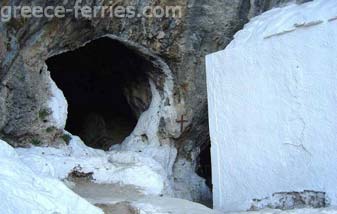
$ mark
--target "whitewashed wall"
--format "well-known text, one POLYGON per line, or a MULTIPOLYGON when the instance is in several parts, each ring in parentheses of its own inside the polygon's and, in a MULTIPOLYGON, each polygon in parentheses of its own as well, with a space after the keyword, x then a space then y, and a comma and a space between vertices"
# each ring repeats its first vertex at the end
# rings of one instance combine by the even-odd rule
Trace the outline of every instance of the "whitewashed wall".
POLYGON ((273 193, 310 190, 326 192, 330 203, 337 205, 337 19, 337 0, 322 0, 300 5, 292 5, 285 8, 272 10, 252 20, 244 29, 235 36, 235 40, 223 51, 207 56, 207 76, 209 100, 209 112, 212 147, 213 179, 215 208, 228 211, 245 210, 251 207, 253 199, 268 199, 273 193))

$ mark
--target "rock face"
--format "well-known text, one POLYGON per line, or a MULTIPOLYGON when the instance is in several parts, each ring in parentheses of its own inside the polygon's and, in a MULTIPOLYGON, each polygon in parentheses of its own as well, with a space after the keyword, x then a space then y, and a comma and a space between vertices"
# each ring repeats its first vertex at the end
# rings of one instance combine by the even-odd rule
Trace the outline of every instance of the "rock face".
MULTIPOLYGON (((146 150, 148 144, 154 145, 147 152, 155 157, 170 172, 173 179, 181 188, 177 191, 186 198, 200 200, 200 178, 181 172, 193 172, 196 167, 200 146, 209 143, 207 117, 206 84, 205 78, 204 55, 222 49, 232 40, 232 36, 252 17, 274 6, 284 3, 284 1, 258 0, 206 0, 194 1, 180 0, 166 1, 142 0, 138 1, 129 0, 125 1, 112 1, 116 5, 134 5, 139 12, 147 6, 180 5, 182 17, 156 18, 83 18, 75 19, 71 12, 66 18, 19 18, 0 23, 0 136, 15 146, 26 146, 30 144, 55 144, 62 143, 65 109, 51 108, 50 99, 55 96, 50 74, 44 65, 47 59, 58 54, 79 48, 89 41, 105 36, 120 42, 137 53, 154 66, 149 73, 151 83, 152 101, 150 109, 139 116, 140 120, 135 130, 119 149, 146 150), (188 121, 182 133, 175 120, 184 114, 188 121), (162 148, 167 148, 164 153, 162 148)), ((28 1, 2 1, 1 6, 10 5, 45 5, 45 1, 40 0, 28 1)), ((131 86, 128 91, 130 102, 134 109, 140 108, 138 104, 133 102, 137 96, 145 97, 137 93, 137 89, 131 86)), ((63 5, 67 8, 74 8, 75 1, 54 0, 47 3, 52 6, 63 5)), ((88 5, 93 6, 104 5, 106 1, 75 2, 80 6, 88 5)), ((58 100, 56 106, 62 106, 63 100, 58 100)))
POLYGON ((336 174, 337 127, 333 121, 337 116, 336 108, 337 104, 336 96, 337 84, 335 73, 337 67, 336 54, 337 34, 336 25, 337 2, 332 0, 322 0, 302 5, 294 5, 269 11, 251 21, 243 30, 236 34, 235 38, 225 50, 209 56, 207 62, 207 71, 210 117, 210 125, 212 144, 214 207, 228 211, 268 208, 290 209, 301 207, 324 207, 329 203, 337 205, 335 182, 336 174))

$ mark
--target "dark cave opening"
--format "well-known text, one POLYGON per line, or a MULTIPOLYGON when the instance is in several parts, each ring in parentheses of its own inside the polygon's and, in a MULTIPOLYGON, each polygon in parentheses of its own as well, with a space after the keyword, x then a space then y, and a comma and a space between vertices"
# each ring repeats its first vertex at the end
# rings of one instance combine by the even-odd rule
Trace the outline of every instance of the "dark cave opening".
POLYGON ((198 157, 198 161, 197 174, 205 179, 206 181, 207 186, 212 190, 212 173, 211 154, 211 147, 210 140, 209 142, 205 144, 200 147, 200 153, 198 157))
POLYGON ((52 78, 60 89, 63 91, 68 103, 68 114, 66 130, 75 135, 80 136, 85 143, 91 147, 107 150, 113 145, 121 143, 133 130, 141 113, 148 108, 151 100, 151 93, 148 75, 152 68, 152 64, 142 56, 118 41, 105 37, 93 41, 78 49, 55 56, 47 60, 47 64, 52 78))

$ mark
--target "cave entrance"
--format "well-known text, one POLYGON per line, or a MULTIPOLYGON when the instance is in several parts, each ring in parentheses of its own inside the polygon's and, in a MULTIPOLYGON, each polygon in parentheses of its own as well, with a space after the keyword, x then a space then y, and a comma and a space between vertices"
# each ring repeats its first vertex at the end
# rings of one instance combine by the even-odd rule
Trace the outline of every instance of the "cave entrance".
POLYGON ((145 111, 149 106, 152 97, 150 88, 148 75, 152 68, 152 64, 134 50, 130 49, 120 42, 109 38, 105 37, 93 41, 78 49, 55 56, 47 60, 47 65, 53 79, 57 85, 63 92, 68 102, 68 117, 66 125, 66 130, 80 137, 90 147, 107 150, 113 145, 121 143, 133 130, 141 113, 145 111))

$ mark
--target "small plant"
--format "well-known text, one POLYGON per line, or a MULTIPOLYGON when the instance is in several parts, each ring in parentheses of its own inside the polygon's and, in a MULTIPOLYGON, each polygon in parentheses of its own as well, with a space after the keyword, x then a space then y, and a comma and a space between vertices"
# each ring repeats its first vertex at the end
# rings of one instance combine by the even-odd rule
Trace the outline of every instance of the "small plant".
POLYGON ((25 75, 24 77, 23 75, 19 77, 19 80, 22 82, 26 81, 25 80, 25 75))
POLYGON ((8 23, 7 21, 6 25, 10 30, 16 31, 15 32, 24 27, 25 23, 26 24, 28 19, 26 18, 22 18, 20 19, 11 19, 8 23))
POLYGON ((72 139, 71 135, 67 134, 64 134, 60 137, 62 138, 65 143, 66 141, 67 146, 69 144, 72 139))
POLYGON ((41 109, 39 112, 39 117, 41 120, 45 120, 51 113, 48 109, 41 109))
POLYGON ((36 146, 40 146, 42 143, 40 140, 36 139, 32 139, 31 142, 32 145, 36 146))
POLYGON ((55 129, 55 127, 48 127, 46 130, 47 133, 50 133, 54 131, 55 129))

